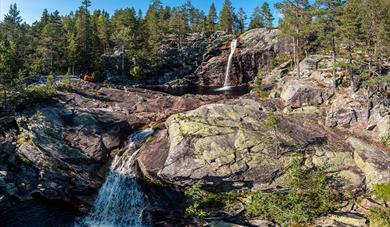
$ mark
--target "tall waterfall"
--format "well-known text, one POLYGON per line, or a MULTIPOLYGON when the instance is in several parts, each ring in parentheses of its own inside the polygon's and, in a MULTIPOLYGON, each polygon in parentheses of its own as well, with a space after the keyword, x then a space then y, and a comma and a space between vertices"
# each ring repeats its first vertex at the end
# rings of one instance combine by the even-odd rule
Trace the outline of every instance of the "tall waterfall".
POLYGON ((136 158, 140 144, 153 133, 153 130, 148 129, 146 130, 132 134, 129 138, 130 143, 127 151, 120 156, 116 156, 113 161, 107 178, 100 190, 91 212, 88 217, 84 218, 81 222, 76 224, 75 227, 123 227, 127 226, 138 227, 143 227, 148 225, 142 222, 142 214, 145 206, 145 202, 143 194, 137 181, 136 158), (138 150, 130 155, 127 154, 134 150, 138 150))
POLYGON ((228 62, 225 74, 224 88, 226 88, 230 86, 230 72, 231 70, 233 57, 237 46, 237 39, 233 39, 231 43, 231 51, 228 60, 228 62))

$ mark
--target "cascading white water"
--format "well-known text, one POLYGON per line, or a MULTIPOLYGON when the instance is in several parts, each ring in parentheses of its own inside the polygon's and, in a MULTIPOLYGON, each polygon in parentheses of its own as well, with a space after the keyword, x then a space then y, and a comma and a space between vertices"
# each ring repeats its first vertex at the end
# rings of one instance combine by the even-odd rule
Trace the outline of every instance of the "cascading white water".
MULTIPOLYGON (((144 197, 136 178, 137 176, 136 161, 138 150, 129 156, 126 151, 122 156, 116 156, 113 161, 109 173, 105 182, 99 192, 91 212, 88 217, 84 218, 81 222, 76 224, 75 227, 128 227, 126 226, 139 227, 149 226, 142 221, 142 215, 145 205, 144 197)), ((132 134, 129 138, 130 143, 128 149, 133 150, 138 149, 141 143, 153 133, 152 128, 132 134)))
POLYGON ((228 88, 230 85, 230 72, 231 70, 233 57, 237 46, 237 39, 233 39, 231 43, 231 51, 228 60, 228 62, 225 74, 224 88, 228 88))

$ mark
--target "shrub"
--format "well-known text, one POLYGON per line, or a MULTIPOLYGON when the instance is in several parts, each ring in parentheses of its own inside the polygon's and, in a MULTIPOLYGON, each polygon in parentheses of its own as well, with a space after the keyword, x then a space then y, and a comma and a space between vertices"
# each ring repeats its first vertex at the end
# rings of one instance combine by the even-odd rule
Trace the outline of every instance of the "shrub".
POLYGON ((217 211, 223 209, 232 207, 234 203, 238 200, 237 194, 233 192, 225 193, 214 193, 204 190, 197 184, 191 186, 186 189, 185 194, 189 199, 190 203, 186 211, 187 215, 200 218, 204 218, 212 215, 213 211, 217 211))
POLYGON ((53 87, 55 82, 55 79, 53 74, 51 72, 47 77, 46 85, 50 87, 53 87))
POLYGON ((93 81, 98 82, 102 82, 106 79, 105 78, 103 75, 100 71, 94 71, 92 74, 93 81))
POLYGON ((53 87, 47 85, 41 86, 43 85, 31 85, 27 87, 20 91, 18 96, 15 100, 17 106, 21 106, 29 103, 42 102, 49 100, 49 99, 57 94, 56 89, 53 87))
POLYGON ((254 83, 254 87, 257 94, 259 98, 263 99, 267 99, 269 97, 270 93, 271 92, 262 90, 261 85, 262 87, 262 79, 261 75, 258 75, 255 79, 254 83))
POLYGON ((385 227, 390 226, 390 209, 388 208, 376 208, 370 212, 368 216, 368 217, 370 221, 370 226, 377 227, 385 227))
POLYGON ((61 82, 58 88, 59 89, 63 91, 70 92, 72 91, 71 81, 69 71, 66 75, 65 73, 64 79, 61 82))
POLYGON ((382 184, 376 184, 373 189, 374 189, 374 194, 377 198, 378 199, 383 201, 384 202, 389 202, 390 200, 390 183, 386 183, 382 184))
POLYGON ((130 70, 130 74, 131 74, 133 78, 138 80, 141 79, 141 74, 142 70, 141 67, 137 66, 135 66, 130 70))
POLYGON ((308 169, 304 169, 299 162, 296 161, 289 170, 287 180, 288 191, 268 192, 263 192, 259 191, 255 193, 247 204, 247 215, 268 219, 285 226, 304 224, 310 222, 316 218, 331 211, 336 206, 337 198, 336 194, 327 185, 327 178, 322 170, 316 168, 308 169))
POLYGON ((27 165, 31 166, 32 164, 32 163, 24 154, 20 154, 20 152, 17 157, 18 157, 19 161, 26 165, 27 165))
POLYGON ((389 148, 387 149, 390 149, 390 132, 387 132, 386 134, 380 137, 380 142, 389 148))

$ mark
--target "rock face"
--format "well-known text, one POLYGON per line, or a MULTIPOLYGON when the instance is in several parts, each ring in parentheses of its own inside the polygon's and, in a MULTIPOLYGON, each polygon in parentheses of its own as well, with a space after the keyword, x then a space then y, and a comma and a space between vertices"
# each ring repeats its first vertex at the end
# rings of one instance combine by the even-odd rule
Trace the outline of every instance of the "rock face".
POLYGON ((379 149, 373 145, 367 144, 367 143, 356 138, 348 138, 348 142, 354 149, 354 156, 355 162, 360 169, 365 173, 367 185, 372 189, 372 185, 390 182, 390 154, 387 152, 379 149))
POLYGON ((368 93, 366 89, 362 89, 352 94, 345 84, 340 84, 345 80, 344 76, 344 70, 336 68, 336 81, 338 88, 334 88, 332 60, 330 56, 312 55, 307 57, 300 62, 301 74, 299 78, 294 70, 291 62, 284 63, 263 77, 262 83, 259 89, 270 92, 270 97, 275 98, 280 98, 284 101, 284 105, 290 109, 306 109, 315 108, 317 112, 321 112, 326 115, 325 124, 327 127, 348 129, 351 133, 361 136, 367 136, 378 142, 389 130, 389 93, 383 92, 377 94, 368 93))
POLYGON ((138 89, 126 89, 122 90, 103 87, 89 83, 79 82, 77 90, 71 93, 59 93, 51 102, 33 105, 29 108, 19 113, 14 120, 2 122, 12 124, 13 128, 8 127, 7 139, 1 142, 0 151, 0 193, 6 196, 1 199, 13 196, 23 199, 28 199, 36 195, 51 199, 68 201, 76 205, 92 203, 94 194, 100 186, 104 178, 109 161, 116 152, 125 145, 129 134, 141 127, 162 122, 171 115, 196 108, 205 103, 212 102, 222 99, 222 96, 194 96, 188 95, 180 97, 171 96, 161 93, 138 89), (16 134, 16 138, 11 135, 16 134))
POLYGON ((325 89, 310 81, 291 80, 286 83, 283 88, 280 97, 293 108, 297 108, 310 105, 320 105, 331 98, 335 94, 329 89, 325 89))
MULTIPOLYGON (((279 42, 278 38, 280 31, 276 29, 269 30, 267 29, 261 28, 251 30, 238 37, 238 45, 233 60, 231 72, 231 85, 236 85, 246 83, 253 80, 257 75, 259 67, 271 65, 272 58, 278 54, 286 52, 285 43, 279 42)), ((200 65, 195 72, 181 80, 170 83, 167 83, 171 86, 181 86, 190 85, 215 87, 222 86, 224 83, 228 57, 231 51, 230 46, 231 41, 235 38, 231 35, 226 35, 222 33, 216 33, 214 36, 215 38, 207 48, 200 65)))
POLYGON ((387 104, 382 102, 387 100, 381 100, 378 102, 367 102, 367 96, 362 90, 351 96, 347 93, 340 94, 333 100, 332 105, 327 114, 326 121, 327 126, 332 127, 342 127, 350 129, 354 133, 360 135, 367 135, 376 140, 378 140, 389 131, 390 127, 389 122, 389 110, 387 104))
POLYGON ((142 171, 145 177, 162 183, 183 186, 199 183, 214 190, 228 191, 258 188, 265 189, 283 185, 283 175, 286 167, 293 159, 300 158, 304 159, 307 166, 325 167, 329 173, 336 173, 343 179, 339 189, 360 194, 365 182, 366 172, 354 157, 355 148, 351 148, 343 136, 349 136, 335 129, 332 133, 316 123, 316 116, 298 114, 293 116, 276 115, 276 120, 265 111, 267 104, 248 99, 242 99, 233 101, 224 101, 223 103, 206 105, 192 111, 172 116, 166 121, 167 129, 160 132, 152 142, 145 144, 141 150, 138 160, 142 171), (305 152, 303 156, 297 155, 301 152, 305 152), (279 123, 269 123, 275 121, 279 123))

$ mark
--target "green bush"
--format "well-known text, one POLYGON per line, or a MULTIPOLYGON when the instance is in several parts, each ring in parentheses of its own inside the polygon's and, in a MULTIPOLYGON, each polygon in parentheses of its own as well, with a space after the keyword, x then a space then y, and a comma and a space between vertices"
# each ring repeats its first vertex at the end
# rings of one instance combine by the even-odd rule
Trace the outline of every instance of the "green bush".
POLYGON ((48 100, 57 94, 56 90, 54 87, 46 85, 40 86, 42 85, 30 85, 20 91, 18 97, 14 100, 16 100, 16 105, 19 106, 24 105, 28 103, 43 102, 48 100))
POLYGON ((213 211, 217 211, 227 209, 231 207, 238 199, 237 194, 233 192, 225 193, 214 193, 204 190, 197 184, 191 186, 186 189, 185 194, 189 200, 189 205, 186 210, 186 215, 200 218, 204 218, 213 215, 213 211))
POLYGON ((101 72, 100 71, 96 71, 92 73, 92 77, 94 82, 102 82, 106 79, 105 78, 101 72))
POLYGON ((269 98, 270 93, 269 91, 265 91, 261 89, 262 83, 262 75, 259 75, 255 78, 254 83, 254 87, 257 94, 260 99, 265 99, 269 98))
POLYGON ((390 148, 390 132, 387 132, 386 134, 380 137, 380 142, 384 144, 384 145, 388 147, 389 150, 390 148))
POLYGON ((130 70, 130 74, 131 74, 133 78, 138 80, 141 79, 141 74, 142 70, 141 67, 137 66, 135 66, 130 70))
POLYGON ((327 178, 324 172, 320 169, 315 168, 309 169, 303 168, 300 163, 296 161, 289 170, 287 180, 287 184, 288 190, 275 192, 263 192, 259 191, 254 194, 247 204, 247 214, 250 216, 264 218, 268 220, 271 220, 284 226, 298 225, 310 222, 316 218, 333 210, 337 203, 337 194, 327 186, 327 178))
POLYGON ((390 225, 390 209, 388 208, 376 208, 370 212, 368 216, 368 217, 370 221, 370 226, 375 227, 389 227, 390 225))
POLYGON ((374 189, 374 194, 377 198, 378 199, 383 201, 384 202, 390 202, 390 183, 385 183, 383 184, 376 184, 373 189, 374 189))
POLYGON ((71 81, 69 71, 66 75, 65 73, 64 79, 61 82, 58 88, 59 89, 63 91, 70 92, 73 90, 71 85, 71 81))
POLYGON ((47 77, 46 85, 51 87, 54 86, 55 80, 54 76, 51 72, 47 77))

